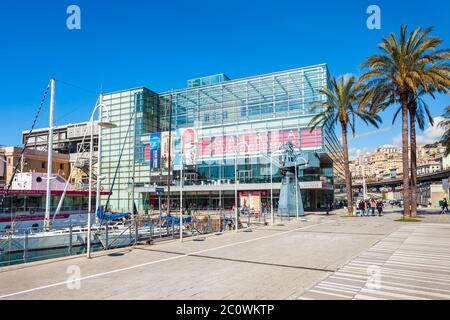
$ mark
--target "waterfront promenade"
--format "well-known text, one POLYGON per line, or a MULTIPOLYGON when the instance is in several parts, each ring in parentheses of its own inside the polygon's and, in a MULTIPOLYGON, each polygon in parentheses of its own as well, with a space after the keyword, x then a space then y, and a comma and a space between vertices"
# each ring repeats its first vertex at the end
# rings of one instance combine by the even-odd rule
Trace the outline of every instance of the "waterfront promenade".
POLYGON ((305 221, 292 221, 279 225, 254 228, 252 232, 228 232, 223 235, 210 235, 203 241, 169 242, 97 253, 88 261, 84 256, 37 262, 29 265, 0 268, 0 299, 197 299, 310 299, 421 298, 450 299, 450 216, 442 219, 437 216, 423 218, 420 223, 404 223, 393 221, 401 216, 397 213, 389 213, 382 217, 344 218, 341 211, 333 215, 309 215, 305 221), (376 266, 381 267, 381 287, 367 293, 367 283, 376 266), (427 291, 428 295, 420 292, 420 288, 427 291))

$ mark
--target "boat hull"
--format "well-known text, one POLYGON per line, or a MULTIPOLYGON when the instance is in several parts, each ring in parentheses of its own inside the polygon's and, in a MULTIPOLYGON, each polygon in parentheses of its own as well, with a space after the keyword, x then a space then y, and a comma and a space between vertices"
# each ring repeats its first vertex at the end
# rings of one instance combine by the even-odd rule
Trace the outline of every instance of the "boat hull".
MULTIPOLYGON (((24 235, 26 234, 3 236, 0 239, 0 252, 5 253, 12 253, 26 250, 30 251, 51 249, 80 246, 83 246, 87 244, 87 231, 77 232, 72 232, 68 231, 63 233, 51 233, 53 232, 24 235)), ((99 239, 93 234, 91 237, 91 244, 99 244, 99 239)))
MULTIPOLYGON (((11 216, 4 214, 0 215, 0 234, 9 231, 14 225, 15 233, 21 234, 24 233, 28 230, 32 230, 37 231, 43 230, 44 224, 44 220, 45 216, 43 214, 39 214, 22 216, 16 216, 13 223, 11 220, 11 216)), ((56 229, 67 228, 71 226, 81 226, 87 224, 88 216, 87 212, 77 213, 69 213, 58 214, 52 222, 52 228, 56 229)), ((91 218, 95 219, 93 214, 91 218)))

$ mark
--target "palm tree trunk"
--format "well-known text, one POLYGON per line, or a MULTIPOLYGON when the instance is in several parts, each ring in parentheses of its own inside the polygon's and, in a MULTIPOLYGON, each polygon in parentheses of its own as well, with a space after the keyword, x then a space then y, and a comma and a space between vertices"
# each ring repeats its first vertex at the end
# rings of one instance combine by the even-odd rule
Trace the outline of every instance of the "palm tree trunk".
POLYGON ((411 214, 410 207, 411 200, 410 198, 409 160, 409 146, 408 123, 408 91, 403 91, 400 96, 402 107, 402 151, 403 173, 403 192, 404 214, 403 212, 404 217, 411 214))
POLYGON ((416 218, 417 214, 417 154, 416 135, 415 122, 416 114, 416 110, 414 105, 409 109, 410 113, 410 132, 411 154, 411 216, 416 218))
POLYGON ((346 185, 347 201, 347 206, 348 214, 351 215, 353 214, 353 207, 352 190, 352 186, 349 165, 348 149, 347 134, 347 124, 341 122, 342 130, 343 151, 344 153, 344 161, 345 181, 346 185))

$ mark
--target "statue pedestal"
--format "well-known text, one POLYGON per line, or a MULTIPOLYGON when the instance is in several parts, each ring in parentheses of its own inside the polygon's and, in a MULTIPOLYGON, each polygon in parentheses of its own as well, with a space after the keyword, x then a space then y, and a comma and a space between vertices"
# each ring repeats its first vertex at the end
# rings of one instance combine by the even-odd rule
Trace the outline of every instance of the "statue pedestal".
POLYGON ((295 174, 292 172, 287 172, 283 178, 280 193, 279 203, 278 210, 278 215, 285 217, 297 217, 297 207, 299 216, 304 216, 304 209, 299 185, 297 183, 297 194, 296 191, 295 174))

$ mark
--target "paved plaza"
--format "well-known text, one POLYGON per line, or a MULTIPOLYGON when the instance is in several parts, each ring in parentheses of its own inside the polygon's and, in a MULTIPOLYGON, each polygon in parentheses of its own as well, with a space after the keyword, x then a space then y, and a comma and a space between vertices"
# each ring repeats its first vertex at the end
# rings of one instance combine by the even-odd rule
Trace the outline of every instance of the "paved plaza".
POLYGON ((84 256, 45 261, 25 265, 0 268, 0 299, 184 299, 188 300, 205 299, 450 299, 450 217, 428 216, 415 223, 395 222, 401 216, 393 211, 381 217, 342 217, 342 211, 331 215, 308 215, 305 221, 286 221, 279 225, 252 228, 252 232, 228 232, 222 235, 210 235, 203 241, 173 241, 112 251, 95 253, 92 260, 87 260, 84 256))
POLYGON ((410 225, 402 227, 367 250, 303 294, 300 299, 347 299, 368 300, 391 299, 450 299, 450 225, 431 224, 410 225))

